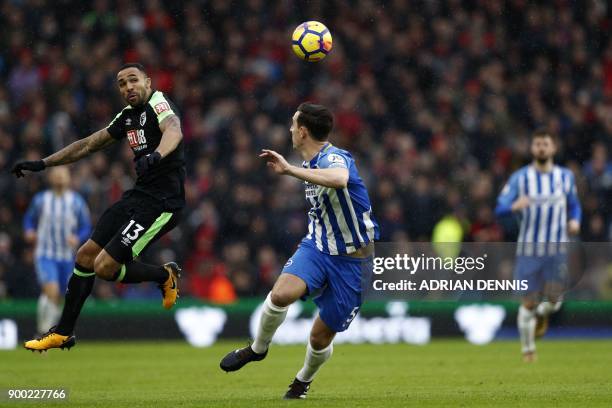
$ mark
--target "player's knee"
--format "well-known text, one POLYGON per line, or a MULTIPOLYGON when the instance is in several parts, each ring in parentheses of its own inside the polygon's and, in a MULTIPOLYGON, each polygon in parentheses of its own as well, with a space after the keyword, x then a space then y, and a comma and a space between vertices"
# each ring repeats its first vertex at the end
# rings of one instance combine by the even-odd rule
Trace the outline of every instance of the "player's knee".
POLYGON ((95 250, 86 244, 84 244, 77 250, 76 257, 76 263, 86 268, 94 268, 94 264, 95 260, 99 253, 99 252, 95 250))
POLYGON ((43 287, 43 292, 45 296, 49 299, 49 301, 55 304, 59 304, 61 299, 60 298, 59 288, 57 286, 53 285, 54 286, 49 286, 43 287))
POLYGON ((524 307, 529 310, 534 310, 537 306, 538 302, 534 300, 523 300, 522 303, 523 307, 524 307))
POLYGON ((59 294, 60 293, 57 293, 51 296, 47 296, 50 302, 56 305, 59 305, 61 301, 59 294))
POLYGON ((270 299, 272 303, 276 306, 280 307, 284 307, 288 306, 293 303, 297 300, 292 294, 287 291, 282 290, 278 290, 273 289, 270 295, 270 299))
POLYGON ((117 269, 115 263, 109 260, 107 256, 100 254, 95 259, 93 267, 95 273, 98 278, 109 281, 113 280, 116 270, 117 269))

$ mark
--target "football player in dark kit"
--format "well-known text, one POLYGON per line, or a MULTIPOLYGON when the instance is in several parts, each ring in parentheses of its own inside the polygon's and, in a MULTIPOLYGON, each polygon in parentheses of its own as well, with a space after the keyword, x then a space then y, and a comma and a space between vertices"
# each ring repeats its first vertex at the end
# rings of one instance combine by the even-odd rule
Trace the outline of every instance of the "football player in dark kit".
POLYGON ((99 220, 91 237, 78 249, 74 270, 69 282, 60 322, 43 335, 25 343, 25 349, 42 351, 52 348, 70 348, 75 344, 74 327, 84 302, 91 292, 96 277, 106 280, 126 283, 157 282, 162 293, 164 308, 169 309, 175 304, 178 291, 177 282, 180 270, 176 263, 171 262, 161 266, 142 263, 137 258, 140 253, 160 237, 177 225, 180 213, 185 204, 184 193, 185 166, 181 127, 174 105, 159 91, 152 89, 151 82, 142 65, 134 63, 122 66, 117 75, 117 83, 122 97, 128 104, 107 127, 69 145, 40 161, 26 161, 17 163, 12 170, 17 177, 24 177, 24 171, 41 171, 48 167, 73 163, 122 139, 127 139, 133 151, 137 175, 135 186, 124 193, 121 199, 105 211, 99 220))

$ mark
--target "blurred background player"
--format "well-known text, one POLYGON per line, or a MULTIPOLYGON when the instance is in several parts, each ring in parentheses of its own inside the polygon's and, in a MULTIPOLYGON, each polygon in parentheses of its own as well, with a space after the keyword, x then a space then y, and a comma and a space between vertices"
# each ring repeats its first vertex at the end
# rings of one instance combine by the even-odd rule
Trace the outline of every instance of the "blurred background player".
POLYGON ((184 189, 185 170, 181 125, 172 103, 162 93, 151 88, 151 81, 141 64, 133 63, 122 66, 117 74, 117 84, 122 97, 128 105, 119 113, 107 127, 73 143, 42 160, 18 162, 13 168, 13 173, 18 177, 24 177, 24 171, 40 171, 46 168, 75 162, 126 137, 134 154, 137 178, 134 188, 125 192, 122 197, 102 214, 91 237, 77 252, 73 274, 70 279, 61 318, 57 326, 38 338, 25 343, 26 349, 42 351, 51 348, 70 348, 75 344, 74 327, 83 305, 92 290, 95 278, 126 283, 157 282, 162 293, 162 304, 167 310, 175 304, 178 291, 177 285, 180 269, 176 263, 170 262, 160 266, 147 264, 136 260, 142 251, 171 229, 175 227, 185 204, 184 189))
POLYGON ((532 134, 531 149, 533 162, 513 173, 498 198, 496 213, 499 216, 515 213, 520 215, 520 229, 517 241, 517 259, 515 269, 515 279, 528 280, 528 289, 523 293, 522 303, 518 311, 517 323, 524 360, 529 362, 535 359, 535 338, 544 335, 548 325, 548 315, 560 309, 566 275, 566 247, 559 244, 568 242, 570 235, 576 235, 580 232, 581 212, 574 176, 570 169, 552 163, 557 148, 552 136, 546 129, 538 129, 532 134))
POLYGON ((301 167, 292 166, 277 152, 264 149, 260 157, 267 159, 267 164, 276 174, 289 175, 304 181, 306 199, 310 205, 308 232, 295 253, 286 263, 281 274, 265 301, 256 336, 252 345, 231 352, 224 357, 220 365, 224 371, 237 371, 249 362, 262 360, 266 357, 272 337, 285 318, 289 306, 302 297, 312 295, 319 311, 310 333, 304 364, 285 394, 285 399, 304 399, 317 370, 332 356, 334 335, 347 329, 361 307, 361 281, 363 268, 367 268, 372 258, 374 241, 379 238, 379 228, 373 217, 368 193, 350 153, 334 146, 327 140, 333 127, 333 116, 326 107, 309 103, 302 103, 293 116, 291 130, 292 144, 304 160, 301 167))
POLYGON ((76 192, 70 189, 71 178, 68 169, 62 166, 51 169, 48 179, 50 188, 35 195, 26 212, 23 221, 25 240, 31 244, 35 244, 35 265, 38 279, 41 289, 37 310, 37 330, 40 335, 58 322, 60 315, 61 294, 65 292, 69 278, 73 271, 76 248, 88 238, 91 229, 89 209, 84 199, 76 192))

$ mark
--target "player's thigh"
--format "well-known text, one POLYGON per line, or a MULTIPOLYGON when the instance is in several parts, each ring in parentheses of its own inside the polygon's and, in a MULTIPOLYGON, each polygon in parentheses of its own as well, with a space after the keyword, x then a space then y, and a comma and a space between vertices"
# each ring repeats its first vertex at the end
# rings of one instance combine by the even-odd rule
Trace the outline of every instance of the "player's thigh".
POLYGON ((354 258, 329 256, 329 261, 327 267, 327 285, 319 297, 313 299, 319 308, 319 316, 328 327, 335 332, 341 332, 347 329, 361 308, 362 300, 362 274, 370 260, 361 260, 354 258))
POLYGON ((107 254, 120 264, 123 264, 135 258, 148 246, 160 237, 168 227, 168 224, 173 225, 178 216, 178 213, 167 212, 153 204, 149 206, 144 205, 133 212, 128 220, 121 225, 104 249, 107 254))
POLYGON ((548 301, 555 302, 561 299, 563 295, 569 288, 569 277, 566 257, 563 255, 559 255, 555 256, 549 256, 543 272, 544 276, 544 284, 543 293, 548 301))
POLYGON ((517 294, 526 301, 537 301, 544 287, 544 278, 542 273, 544 262, 542 257, 534 256, 517 256, 514 271, 514 280, 526 281, 528 289, 517 291, 517 294))
POLYGON ((148 249, 148 248, 173 229, 179 224, 182 218, 182 211, 179 210, 174 212, 168 213, 169 212, 162 213, 157 217, 161 219, 161 229, 154 231, 150 237, 143 246, 139 247, 136 252, 132 253, 135 258, 148 249), (166 215, 163 214, 170 214, 170 216, 166 215))
MULTIPOLYGON (((90 240, 91 241, 96 244, 99 249, 98 252, 108 244, 115 235, 121 226, 124 225, 131 215, 132 200, 127 198, 123 198, 106 209, 98 221, 90 238, 85 245, 88 245, 90 240)), ((77 252, 77 263, 79 254, 77 252)), ((87 249, 92 249, 88 246, 87 249)))
POLYGON ((325 348, 330 345, 334 338, 337 333, 329 327, 318 315, 313 324, 310 335, 310 339, 309 339, 311 347, 316 350, 320 350, 325 348))
POLYGON ((279 276, 272 289, 271 294, 271 300, 274 305, 282 307, 288 306, 296 301, 307 293, 307 284, 303 279, 295 275, 288 273, 284 273, 279 276))
POLYGON ((51 283, 57 283, 59 275, 59 271, 58 266, 56 261, 52 259, 44 257, 37 257, 35 260, 35 268, 37 276, 38 281, 41 288, 46 284, 51 283))
POLYGON ((308 295, 313 295, 322 289, 326 282, 326 274, 324 262, 324 254, 320 253, 317 249, 313 248, 308 245, 301 244, 293 255, 286 263, 272 291, 273 303, 280 305, 282 304, 275 303, 274 298, 284 298, 282 299, 276 299, 282 303, 291 303, 301 297, 308 295))

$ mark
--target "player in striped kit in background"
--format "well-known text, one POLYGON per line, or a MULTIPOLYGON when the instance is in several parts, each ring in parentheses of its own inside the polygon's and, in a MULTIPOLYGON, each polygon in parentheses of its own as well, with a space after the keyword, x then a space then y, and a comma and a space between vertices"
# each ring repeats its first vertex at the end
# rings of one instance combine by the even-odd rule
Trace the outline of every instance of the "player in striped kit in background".
POLYGON ((567 279, 566 250, 570 235, 576 235, 580 232, 581 212, 574 176, 570 169, 554 164, 553 159, 556 152, 556 144, 551 134, 546 129, 538 129, 532 134, 531 149, 533 162, 513 173, 498 198, 496 212, 498 216, 513 213, 520 215, 520 229, 517 241, 517 259, 515 269, 515 279, 528 280, 528 289, 522 295, 522 300, 517 319, 517 323, 524 361, 530 362, 535 360, 535 338, 543 336, 548 326, 548 316, 561 308, 562 296, 567 279))
POLYGON ((67 167, 54 167, 49 174, 49 189, 38 193, 34 197, 24 217, 23 224, 26 243, 35 244, 35 266, 38 280, 41 287, 41 293, 38 301, 37 316, 37 329, 40 334, 46 332, 48 328, 57 324, 61 313, 60 303, 73 269, 76 250, 89 236, 91 227, 89 210, 85 201, 80 195, 70 189, 70 175, 67 167))

